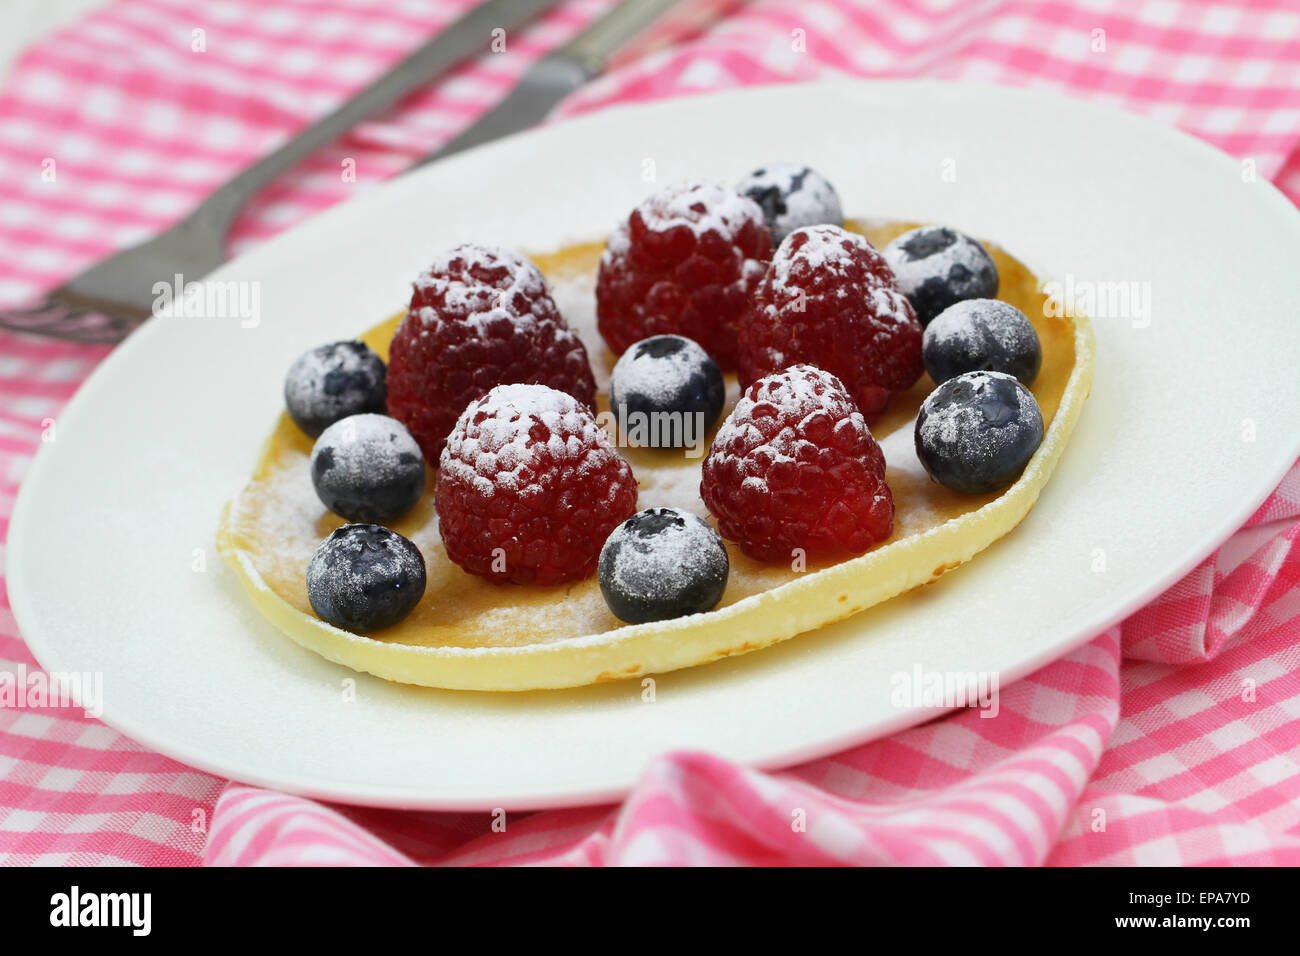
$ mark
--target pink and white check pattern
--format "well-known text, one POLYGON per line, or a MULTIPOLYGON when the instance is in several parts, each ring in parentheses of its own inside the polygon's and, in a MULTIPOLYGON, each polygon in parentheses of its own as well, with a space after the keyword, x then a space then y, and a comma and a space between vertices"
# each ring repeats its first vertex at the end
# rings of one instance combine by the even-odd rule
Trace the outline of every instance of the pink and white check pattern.
MULTIPOLYGON (((696 752, 663 755, 621 806, 551 811, 511 819, 498 834, 485 815, 404 813, 335 807, 224 782, 153 754, 78 712, 0 708, 0 861, 7 863, 268 864, 1094 863, 1207 864, 1300 863, 1300 469, 1298 465, 1242 532, 1151 605, 1074 653, 1002 691, 998 719, 960 712, 861 747, 779 773, 757 773, 696 752)), ((241 167, 376 74, 471 3, 386 0, 121 0, 26 52, 0 93, 0 303, 20 300, 172 221, 241 167), (49 159, 58 173, 51 183, 40 176, 49 159)), ((755 0, 700 37, 603 78, 574 96, 560 113, 732 86, 842 75, 929 77, 1039 86, 1111 103, 1175 124, 1254 164, 1258 174, 1300 197, 1300 11, 1288 0, 1026 2, 931 0, 755 0)), ((231 241, 235 252, 391 175, 462 128, 504 94, 527 65, 608 7, 610 0, 573 0, 378 121, 365 124, 264 192, 240 219, 231 241), (358 183, 343 183, 337 172, 344 157, 356 159, 358 183)), ((21 479, 45 427, 105 352, 0 334, 0 541, 21 479)), ((0 605, 0 670, 35 667, 4 600, 0 605)))

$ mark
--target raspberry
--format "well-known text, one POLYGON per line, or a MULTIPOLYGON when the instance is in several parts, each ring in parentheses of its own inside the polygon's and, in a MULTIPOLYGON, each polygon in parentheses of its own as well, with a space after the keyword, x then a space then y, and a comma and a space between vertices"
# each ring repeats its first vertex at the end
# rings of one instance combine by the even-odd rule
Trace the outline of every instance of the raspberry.
POLYGON ((416 280, 408 312, 395 333, 390 348, 387 407, 389 415, 401 421, 415 437, 428 461, 437 462, 448 434, 467 405, 499 384, 534 383, 551 386, 594 408, 595 384, 584 346, 562 317, 538 268, 522 256, 498 249, 462 244, 442 256, 416 280))
POLYGON ((596 291, 598 328, 610 348, 618 355, 636 342, 653 335, 677 334, 697 341, 724 370, 737 367, 737 323, 772 254, 771 237, 758 204, 733 190, 713 183, 690 183, 668 188, 644 201, 612 235, 600 260, 596 291))
POLYGON ((742 387, 794 363, 806 362, 831 372, 843 382, 864 416, 870 419, 883 411, 891 396, 912 386, 922 374, 921 348, 922 330, 911 304, 897 288, 894 277, 881 255, 864 237, 831 225, 795 229, 781 246, 751 300, 740 326, 740 376, 742 387))
POLYGON ((845 388, 834 375, 809 365, 796 365, 756 381, 744 393, 732 414, 719 429, 702 469, 701 495, 724 536, 737 542, 745 554, 762 561, 790 561, 796 548, 813 558, 836 559, 862 553, 891 535, 894 510, 892 495, 885 479, 885 458, 845 388))
POLYGON ((550 585, 584 578, 595 570, 602 546, 612 529, 636 512, 637 485, 629 464, 618 454, 590 410, 565 393, 539 384, 499 385, 466 408, 449 435, 441 455, 435 498, 441 536, 449 558, 468 572, 496 581, 550 585))

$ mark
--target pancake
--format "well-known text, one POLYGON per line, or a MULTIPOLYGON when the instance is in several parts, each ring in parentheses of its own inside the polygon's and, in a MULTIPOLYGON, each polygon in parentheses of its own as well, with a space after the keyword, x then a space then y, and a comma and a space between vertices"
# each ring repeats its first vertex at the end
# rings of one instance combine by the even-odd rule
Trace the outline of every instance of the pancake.
MULTIPOLYGON (((896 509, 893 535, 870 552, 849 560, 796 567, 755 562, 728 541, 731 571, 724 597, 716 610, 663 622, 626 626, 607 610, 596 577, 556 587, 497 584, 469 574, 450 562, 439 539, 432 495, 437 471, 430 469, 425 494, 414 509, 390 527, 414 541, 426 558, 427 591, 408 619, 369 638, 324 623, 312 613, 305 587, 305 569, 318 544, 345 521, 324 509, 313 490, 308 462, 313 442, 283 412, 266 442, 251 480, 222 513, 217 544, 262 614, 290 638, 335 662, 394 681, 435 687, 490 691, 516 691, 577 686, 667 671, 754 651, 836 621, 950 573, 1018 525, 1029 512, 1060 458, 1089 392, 1093 368, 1093 336, 1086 317, 1055 314, 1032 270, 993 244, 985 243, 1000 270, 1000 298, 1020 308, 1035 326, 1044 352, 1041 371, 1031 387, 1043 414, 1045 437, 1019 479, 1001 492, 965 496, 930 481, 914 455, 911 430, 920 404, 935 385, 927 376, 895 399, 870 429, 883 448, 896 509)), ((615 359, 595 330, 593 282, 603 243, 589 243, 531 257, 546 276, 563 314, 585 343, 597 377, 599 412, 608 410, 608 381, 615 359)), ((677 450, 622 447, 639 482, 639 507, 670 506, 709 517, 698 492, 704 448, 694 457, 677 450)), ((879 248, 915 223, 847 223, 879 248)), ((401 313, 359 336, 384 359, 401 313)), ((738 399, 738 385, 731 374, 724 418, 738 399)))

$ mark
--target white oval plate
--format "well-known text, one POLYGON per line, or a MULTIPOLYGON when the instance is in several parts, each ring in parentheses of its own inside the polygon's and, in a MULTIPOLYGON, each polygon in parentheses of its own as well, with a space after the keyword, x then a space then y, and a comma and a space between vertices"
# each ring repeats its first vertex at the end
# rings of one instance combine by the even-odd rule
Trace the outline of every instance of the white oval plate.
POLYGON ((375 190, 251 251, 212 278, 260 283, 261 323, 250 329, 233 319, 155 319, 110 356, 73 399, 33 465, 16 505, 9 537, 9 589, 14 612, 32 650, 48 670, 103 672, 104 721, 141 742, 195 767, 248 782, 327 799, 377 805, 444 809, 529 808, 607 801, 625 793, 653 755, 693 747, 766 768, 814 758, 935 716, 937 711, 891 705, 891 674, 923 670, 998 672, 1003 686, 1091 638, 1175 581, 1249 516, 1300 453, 1300 405, 1294 363, 1300 352, 1300 215, 1267 183, 1243 181, 1238 162, 1193 139, 1123 113, 1026 91, 907 82, 764 88, 601 112, 465 154, 375 190), (395 685, 330 664, 265 624, 216 554, 213 537, 221 505, 243 486, 279 405, 283 371, 309 345, 353 335, 402 306, 410 279, 440 250, 459 241, 490 241, 536 251, 602 235, 654 186, 642 179, 652 160, 658 184, 701 175, 730 182, 757 165, 786 158, 815 164, 839 187, 848 214, 943 222, 996 241, 1043 272, 1074 283, 1135 282, 1150 294, 1151 316, 1109 318, 1093 307, 1098 357, 1092 397, 1054 478, 1023 525, 956 574, 842 623, 751 655, 657 677, 654 703, 643 702, 640 681, 517 696, 448 692, 395 685), (191 570, 200 548, 207 570, 191 570))

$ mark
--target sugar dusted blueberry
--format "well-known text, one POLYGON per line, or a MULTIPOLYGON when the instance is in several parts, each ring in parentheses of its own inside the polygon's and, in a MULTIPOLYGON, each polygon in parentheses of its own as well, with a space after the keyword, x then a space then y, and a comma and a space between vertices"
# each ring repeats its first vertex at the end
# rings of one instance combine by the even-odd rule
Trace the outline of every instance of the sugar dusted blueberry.
POLYGON ((720 535, 707 523, 696 515, 669 508, 652 508, 641 511, 619 524, 609 535, 599 555, 598 574, 601 591, 613 615, 628 623, 659 621, 712 610, 723 597, 729 572, 729 559, 720 535))
POLYGON ((829 224, 842 227, 843 216, 840 198, 832 185, 822 174, 807 165, 779 163, 755 170, 737 184, 737 190, 755 201, 761 208, 776 247, 794 230, 804 226, 829 224))
POLYGON ((620 357, 612 372, 610 387, 611 408, 625 432, 634 435, 637 428, 644 427, 648 447, 683 447, 701 443, 721 416, 725 398, 725 383, 719 367, 702 347, 692 340, 679 335, 658 335, 636 342, 620 357))
POLYGON ((946 227, 926 226, 905 232, 886 245, 881 252, 896 278, 899 289, 909 298, 922 325, 926 325, 949 306, 964 299, 997 297, 999 278, 994 259, 978 241, 946 227))
POLYGON ((1022 311, 1009 303, 994 299, 969 299, 952 305, 937 316, 925 329, 922 344, 922 358, 927 371, 937 384, 965 372, 983 370, 997 371, 1012 375, 1028 386, 1036 379, 1042 360, 1041 344, 1032 323, 1022 311))
POLYGON ((410 540, 384 527, 372 524, 349 524, 335 530, 317 549, 308 565, 306 580, 308 596, 313 609, 322 620, 348 631, 366 634, 392 626, 407 617, 422 597, 426 586, 426 569, 422 554, 410 540))
POLYGON ((312 481, 319 498, 326 507, 350 521, 388 523, 408 512, 420 499, 426 480, 425 463, 418 445, 402 423, 383 415, 361 414, 342 419, 323 431, 313 447, 310 462, 312 481))
POLYGON ((1001 372, 977 371, 961 374, 939 385, 921 405, 914 432, 916 453, 931 478, 948 488, 965 493, 983 493, 1000 490, 1016 480, 1042 441, 1044 428, 1041 412, 1033 394, 1013 376, 1001 372))
POLYGON ((284 382, 284 399, 289 416, 309 436, 315 438, 330 425, 347 416, 368 412, 384 412, 386 397, 386 366, 380 357, 360 341, 343 341, 319 346, 304 353, 291 365, 284 382))

